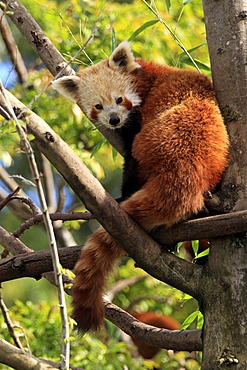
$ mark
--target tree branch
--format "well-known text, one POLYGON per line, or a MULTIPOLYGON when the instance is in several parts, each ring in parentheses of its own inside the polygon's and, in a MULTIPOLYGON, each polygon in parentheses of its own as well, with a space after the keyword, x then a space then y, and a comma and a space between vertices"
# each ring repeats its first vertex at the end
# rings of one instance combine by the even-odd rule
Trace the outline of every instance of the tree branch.
MULTIPOLYGON (((178 242, 188 240, 207 239, 238 233, 242 233, 247 231, 247 211, 241 211, 232 213, 222 215, 207 217, 202 219, 192 220, 174 226, 168 229, 161 227, 151 234, 159 243, 167 245, 173 245, 178 242)), ((24 259, 22 262, 22 255, 0 261, 0 282, 16 279, 22 277, 29 277, 40 278, 41 274, 51 270, 51 263, 49 259, 49 251, 41 251, 39 252, 33 252, 31 256, 28 254, 23 254, 24 259), (30 263, 34 263, 32 267, 29 267, 29 260, 31 257, 30 263), (35 262, 37 257, 37 266, 35 262)), ((62 265, 66 268, 73 269, 75 263, 78 257, 81 247, 59 248, 59 253, 62 265)), ((0 241, 5 240, 6 247, 10 243, 17 243, 19 249, 19 241, 16 237, 20 235, 25 229, 31 226, 35 223, 42 221, 42 215, 37 215, 24 223, 18 230, 17 234, 12 235, 6 231, 0 234, 0 241)), ((68 220, 91 219, 92 215, 88 212, 78 212, 70 214, 65 214, 59 213, 50 215, 51 219, 55 220, 59 219, 64 221, 68 220)), ((20 248, 26 248, 22 243, 20 248)))
POLYGON ((210 239, 222 236, 232 235, 238 233, 245 233, 247 230, 247 210, 243 211, 235 212, 220 215, 207 217, 199 219, 192 220, 182 223, 175 225, 171 228, 167 229, 162 226, 158 228, 152 233, 152 237, 158 242, 167 246, 175 244, 182 241, 191 240, 210 239))
POLYGON ((24 245, 20 240, 15 237, 10 233, 0 226, 0 243, 7 251, 13 253, 11 254, 16 254, 29 252, 33 252, 32 249, 29 248, 24 245))
MULTIPOLYGON (((3 339, 0 339, 0 363, 4 364, 18 370, 31 370, 35 369, 44 370, 56 370, 60 369, 60 364, 35 357, 28 353, 26 353, 12 345, 8 342, 3 339)), ((70 369, 75 370, 84 370, 75 366, 70 366, 70 369)))
POLYGON ((15 330, 15 326, 12 321, 9 315, 9 311, 3 299, 1 292, 0 293, 0 309, 2 313, 4 320, 4 321, 6 324, 10 335, 14 342, 17 347, 23 351, 24 351, 23 347, 18 335, 16 335, 15 330))
POLYGON ((105 303, 105 315, 107 319, 108 319, 116 325, 126 333, 135 339, 153 346, 160 348, 170 349, 180 351, 201 351, 202 349, 201 330, 170 330, 158 328, 150 325, 145 324, 141 322, 125 311, 121 309, 115 305, 111 303, 105 303))
MULTIPOLYGON (((66 62, 62 55, 60 53, 55 47, 49 38, 45 35, 43 31, 40 27, 32 17, 24 6, 18 1, 8 0, 4 0, 3 2, 6 6, 3 10, 9 17, 37 54, 45 64, 51 74, 55 76, 64 66, 66 62)), ((73 71, 69 65, 63 75, 68 75, 73 74, 73 71)))
MULTIPOLYGON (((62 222, 74 220, 83 220, 87 221, 93 219, 93 218, 90 212, 81 212, 63 213, 57 212, 59 213, 50 214, 50 217, 52 221, 60 221, 62 222)), ((37 224, 44 221, 43 220, 42 214, 39 214, 27 220, 21 225, 19 227, 13 234, 15 237, 19 237, 20 235, 24 233, 24 231, 28 229, 32 226, 37 224)))
MULTIPOLYGON (((37 279, 37 280, 41 278, 43 273, 48 272, 53 270, 50 250, 43 250, 41 251, 24 253, 20 254, 0 260, 0 283, 24 277, 31 277, 37 279)), ((76 246, 72 247, 60 248, 58 249, 60 264, 65 268, 69 269, 73 269, 76 262, 79 256, 82 246, 76 246)))

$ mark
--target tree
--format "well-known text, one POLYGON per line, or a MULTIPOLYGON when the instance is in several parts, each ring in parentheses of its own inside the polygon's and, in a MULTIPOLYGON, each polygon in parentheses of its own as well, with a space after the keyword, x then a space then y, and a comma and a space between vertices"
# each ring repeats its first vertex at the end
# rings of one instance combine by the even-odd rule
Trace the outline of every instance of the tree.
MULTIPOLYGON (((233 5, 230 1, 226 4, 211 3, 205 0, 204 7, 214 84, 216 92, 225 120, 228 125, 231 142, 230 164, 220 191, 211 200, 210 207, 216 207, 217 211, 223 213, 235 211, 227 215, 213 216, 200 220, 189 221, 170 230, 159 229, 151 237, 147 235, 124 213, 72 151, 50 127, 32 112, 28 111, 27 129, 34 137, 35 144, 61 174, 94 217, 113 235, 139 266, 153 276, 189 294, 197 299, 205 319, 201 340, 201 331, 196 331, 168 333, 144 327, 127 314, 122 312, 111 304, 106 304, 106 316, 131 335, 157 344, 164 347, 179 350, 203 350, 202 369, 227 369, 231 363, 237 369, 244 369, 246 365, 246 333, 244 329, 247 319, 244 309, 246 284, 245 271, 245 262, 246 228, 244 221, 246 216, 245 197, 246 172, 243 159, 245 151, 246 95, 246 87, 244 83, 246 75, 246 35, 243 30, 246 25, 246 12, 238 2, 233 5), (160 247, 159 242, 168 245, 178 241, 199 239, 200 238, 212 238, 212 246, 208 261, 203 267, 182 260, 160 247), (222 73, 222 64, 228 73, 222 73), (114 226, 117 218, 118 228, 114 226)), ((52 74, 56 75, 64 64, 64 60, 50 41, 34 23, 32 19, 17 1, 8 1, 7 13, 12 20, 33 46, 52 74)), ((1 229, 1 244, 14 254, 22 252, 31 252, 17 239, 1 229)), ((104 130, 103 133, 118 151, 124 155, 119 134, 104 130)), ((7 263, 16 266, 15 274, 21 276, 34 273, 21 270, 24 256, 13 260, 8 260, 7 263)), ((72 268, 76 256, 67 257, 70 251, 65 251, 65 267, 72 268)), ((11 105, 22 109, 23 105, 11 94, 6 92, 11 105)), ((8 110, 2 89, 1 107, 3 115, 8 118, 8 110)), ((40 274, 51 270, 51 264, 47 263, 41 270, 35 273, 40 274)), ((66 73, 73 73, 67 65, 66 73)), ((8 278, 13 278, 15 273, 8 274, 8 278)), ((28 265, 31 260, 28 256, 28 265)))

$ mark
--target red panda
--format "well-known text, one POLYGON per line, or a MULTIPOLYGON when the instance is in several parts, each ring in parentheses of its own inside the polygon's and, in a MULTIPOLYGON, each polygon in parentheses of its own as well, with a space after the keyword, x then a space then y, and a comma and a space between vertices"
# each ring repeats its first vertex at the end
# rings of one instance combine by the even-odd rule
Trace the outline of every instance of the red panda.
MULTIPOLYGON (((170 330, 179 330, 181 324, 176 320, 170 316, 166 315, 160 315, 154 312, 148 311, 146 312, 139 312, 141 313, 135 312, 131 313, 131 315, 138 319, 140 321, 146 324, 158 327, 159 328, 164 328, 170 330)), ((133 338, 132 339, 134 343, 137 347, 139 353, 142 357, 146 359, 150 359, 152 358, 159 352, 160 348, 149 345, 133 338)))
MULTIPOLYGON (((214 188, 219 181, 227 165, 228 151, 228 136, 214 94, 211 83, 208 77, 195 71, 179 69, 173 67, 157 65, 149 61, 134 58, 129 43, 124 40, 113 52, 110 57, 81 71, 75 76, 68 76, 57 79, 53 84, 54 88, 80 105, 88 118, 111 129, 127 130, 124 133, 129 151, 125 170, 131 173, 124 186, 124 201, 119 205, 148 232, 159 225, 170 226, 180 221, 185 220, 200 211, 204 203, 204 194, 214 188)), ((97 330, 103 322, 104 316, 103 296, 107 278, 119 258, 125 254, 123 250, 104 229, 100 228, 89 237, 75 267, 75 277, 72 293, 73 315, 80 331, 97 330)))

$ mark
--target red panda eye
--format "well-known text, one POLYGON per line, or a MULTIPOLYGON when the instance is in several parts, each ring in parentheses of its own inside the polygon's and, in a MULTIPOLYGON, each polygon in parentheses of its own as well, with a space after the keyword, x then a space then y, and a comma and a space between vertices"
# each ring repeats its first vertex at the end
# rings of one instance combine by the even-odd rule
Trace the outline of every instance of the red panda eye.
POLYGON ((102 104, 96 104, 95 107, 97 110, 102 110, 103 108, 102 104))
POLYGON ((123 102, 123 98, 122 97, 118 97, 116 101, 117 104, 121 104, 123 102))

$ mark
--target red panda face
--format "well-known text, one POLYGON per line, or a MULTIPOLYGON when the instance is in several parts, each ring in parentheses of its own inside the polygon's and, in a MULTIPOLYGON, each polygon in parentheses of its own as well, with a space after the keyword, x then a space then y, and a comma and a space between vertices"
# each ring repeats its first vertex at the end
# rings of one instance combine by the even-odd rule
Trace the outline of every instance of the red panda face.
POLYGON ((122 127, 126 122, 132 109, 140 104, 141 101, 138 95, 133 89, 131 79, 127 76, 123 76, 115 71, 112 71, 106 64, 97 75, 97 78, 90 76, 84 78, 82 73, 82 83, 81 87, 84 92, 80 94, 80 99, 79 101, 83 107, 84 112, 92 122, 103 125, 108 128, 113 129, 122 127))
POLYGON ((122 127, 127 121, 132 108, 140 105, 141 100, 134 88, 134 80, 132 72, 141 66, 135 60, 128 43, 123 41, 115 50, 112 54, 109 59, 105 60, 83 70, 76 76, 63 77, 53 82, 53 87, 65 96, 78 103, 87 117, 93 122, 99 125, 103 125, 108 128, 113 129, 122 127))

